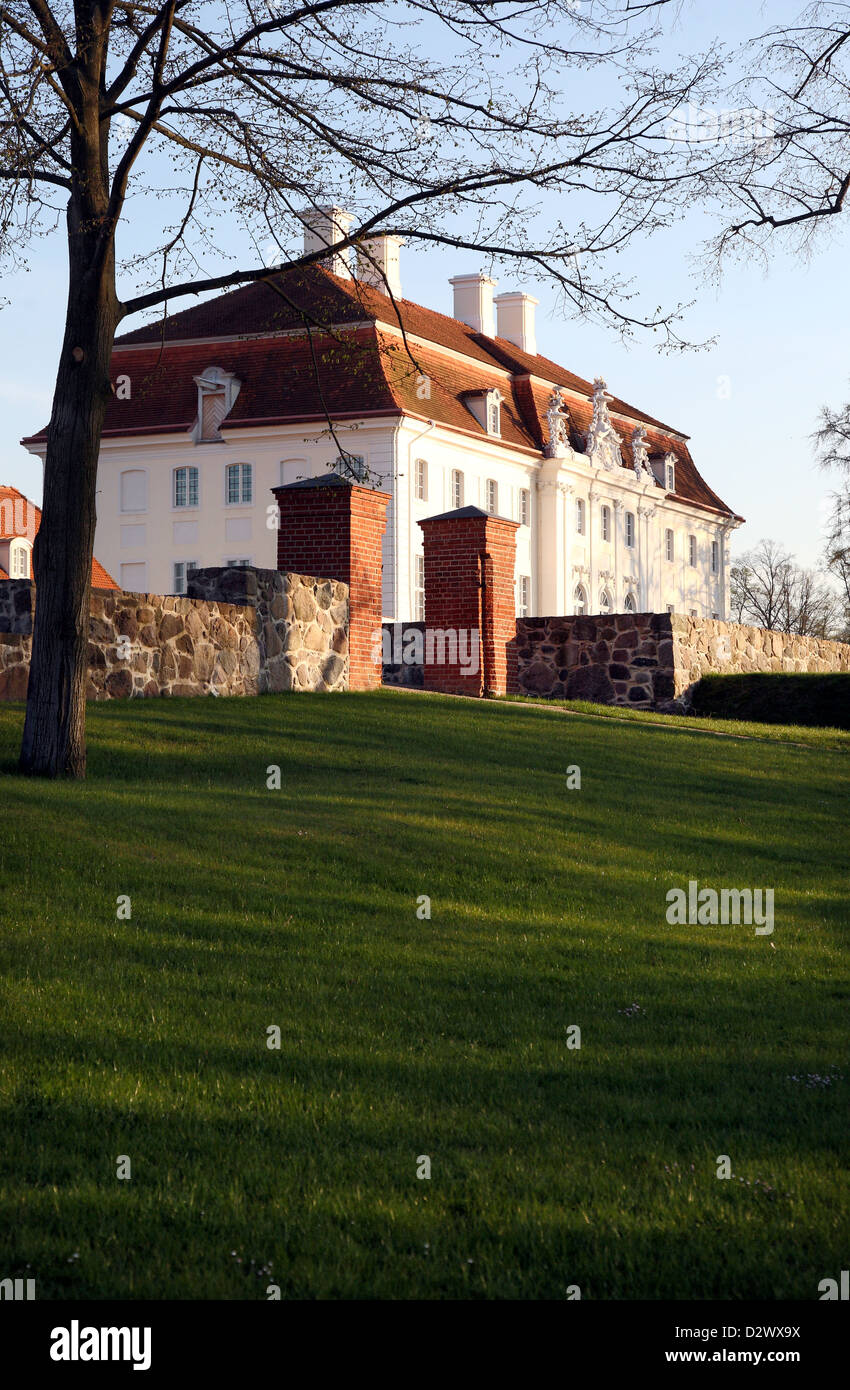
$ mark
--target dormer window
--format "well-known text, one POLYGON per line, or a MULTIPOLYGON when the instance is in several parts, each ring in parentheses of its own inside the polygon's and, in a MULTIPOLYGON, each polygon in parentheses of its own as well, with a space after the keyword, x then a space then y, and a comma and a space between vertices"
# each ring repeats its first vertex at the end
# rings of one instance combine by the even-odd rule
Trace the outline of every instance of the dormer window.
POLYGON ((26 579, 30 577, 29 551, 27 546, 21 543, 13 543, 10 548, 10 567, 9 574, 12 579, 19 578, 26 579))
POLYGON ((675 468, 675 463, 669 454, 664 461, 664 471, 665 487, 668 492, 675 493, 676 489, 675 468))
POLYGON ((210 367, 200 376, 194 378, 198 391, 198 409, 196 429, 196 442, 220 442, 222 437, 220 432, 222 423, 229 413, 237 397, 241 384, 233 374, 216 367, 210 367))
POLYGON ((497 388, 464 391, 462 398, 468 408, 481 426, 490 436, 499 437, 501 433, 501 404, 504 398, 497 388))

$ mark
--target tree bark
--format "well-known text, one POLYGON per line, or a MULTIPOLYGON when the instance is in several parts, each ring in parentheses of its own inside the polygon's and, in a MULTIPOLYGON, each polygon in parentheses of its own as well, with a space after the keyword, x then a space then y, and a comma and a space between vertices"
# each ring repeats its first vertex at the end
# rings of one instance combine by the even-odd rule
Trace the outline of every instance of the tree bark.
POLYGON ((65 331, 47 437, 42 518, 33 549, 36 596, 32 654, 20 767, 26 773, 54 777, 65 775, 82 778, 86 769, 85 708, 91 567, 96 519, 96 483, 101 431, 111 391, 109 371, 115 332, 120 316, 115 287, 114 246, 112 236, 103 237, 103 220, 72 195, 68 213, 69 285, 65 331))

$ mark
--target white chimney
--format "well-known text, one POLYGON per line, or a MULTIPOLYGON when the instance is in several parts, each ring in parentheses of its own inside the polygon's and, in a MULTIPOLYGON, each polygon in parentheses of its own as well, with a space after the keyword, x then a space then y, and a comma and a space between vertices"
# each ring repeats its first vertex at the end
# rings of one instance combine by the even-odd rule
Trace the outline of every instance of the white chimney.
POLYGON ((495 324, 493 290, 497 282, 483 273, 455 277, 450 280, 454 293, 454 317, 472 328, 476 332, 491 338, 495 336, 495 324))
POLYGON ((529 294, 522 292, 509 292, 497 296, 495 300, 498 322, 498 335, 531 355, 537 355, 535 324, 535 310, 539 301, 529 294))
MULTIPOLYGON (((353 217, 343 209, 333 205, 328 205, 305 210, 298 214, 305 227, 304 236, 304 254, 311 254, 335 244, 347 235, 353 217)), ((327 255, 321 262, 333 273, 343 278, 350 278, 350 269, 348 261, 348 249, 327 255)))
POLYGON ((397 236, 380 234, 369 238, 365 238, 356 256, 356 277, 362 282, 373 286, 384 293, 390 292, 394 298, 401 298, 400 261, 400 249, 405 243, 403 238, 397 236))

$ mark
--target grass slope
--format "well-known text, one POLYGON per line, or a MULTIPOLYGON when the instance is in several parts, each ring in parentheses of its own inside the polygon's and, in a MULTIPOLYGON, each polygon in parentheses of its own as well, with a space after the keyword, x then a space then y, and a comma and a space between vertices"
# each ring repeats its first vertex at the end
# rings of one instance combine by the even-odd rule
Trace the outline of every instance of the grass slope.
POLYGON ((116 703, 89 707, 90 775, 86 785, 25 782, 12 775, 22 709, 0 706, 3 808, 0 974, 5 1043, 0 1061, 2 1276, 34 1275, 39 1298, 263 1298, 271 1281, 288 1297, 562 1298, 571 1283, 587 1298, 817 1298, 817 1282, 847 1266, 847 1122, 846 823, 850 763, 843 751, 737 740, 685 734, 648 723, 390 692, 368 695, 116 703), (665 892, 693 878, 708 886, 775 888, 776 932, 768 939, 743 926, 668 927, 665 892), (832 1070, 839 1078, 824 1086, 789 1079, 832 1070), (715 1178, 719 1154, 731 1156, 734 1180, 715 1178), (282 790, 266 789, 267 765, 281 765, 282 790), (582 790, 566 790, 567 765, 581 766, 582 790), (116 920, 119 894, 132 896, 132 920, 116 920), (131 1157, 132 1180, 116 1180, 118 1155, 131 1157), (431 1181, 416 1179, 418 1155, 432 1159, 431 1181), (431 896, 431 921, 416 918, 419 894, 431 896), (582 1028, 581 1051, 565 1046, 571 1024, 582 1028), (265 1046, 268 1026, 281 1027, 280 1051, 265 1046))

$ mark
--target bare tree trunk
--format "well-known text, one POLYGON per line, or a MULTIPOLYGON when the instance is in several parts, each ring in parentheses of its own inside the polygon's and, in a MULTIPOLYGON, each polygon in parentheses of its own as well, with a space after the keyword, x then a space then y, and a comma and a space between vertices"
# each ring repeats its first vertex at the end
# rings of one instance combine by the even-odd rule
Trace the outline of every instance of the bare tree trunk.
POLYGON ((69 286, 65 332, 48 430, 42 517, 33 550, 36 603, 26 717, 20 759, 20 770, 36 775, 84 777, 86 765, 85 720, 89 603, 96 510, 96 480, 101 430, 111 390, 109 372, 115 330, 119 319, 111 237, 104 250, 100 219, 82 215, 73 198, 68 212, 69 286))

